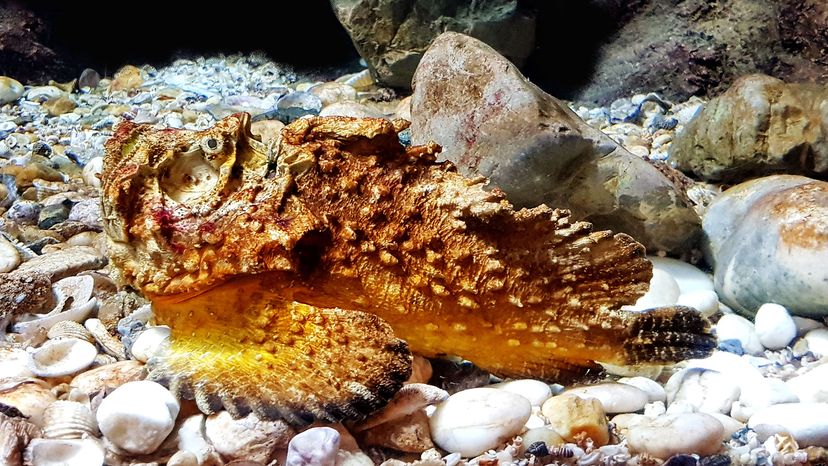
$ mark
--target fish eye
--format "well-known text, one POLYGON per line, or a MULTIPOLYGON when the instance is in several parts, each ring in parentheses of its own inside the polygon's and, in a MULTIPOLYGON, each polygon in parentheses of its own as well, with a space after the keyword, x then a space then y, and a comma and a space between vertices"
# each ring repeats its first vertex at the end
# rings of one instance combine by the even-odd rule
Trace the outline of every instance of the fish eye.
POLYGON ((200 143, 201 148, 204 153, 209 155, 213 155, 219 153, 223 148, 223 140, 220 139, 213 136, 207 136, 202 139, 200 143))

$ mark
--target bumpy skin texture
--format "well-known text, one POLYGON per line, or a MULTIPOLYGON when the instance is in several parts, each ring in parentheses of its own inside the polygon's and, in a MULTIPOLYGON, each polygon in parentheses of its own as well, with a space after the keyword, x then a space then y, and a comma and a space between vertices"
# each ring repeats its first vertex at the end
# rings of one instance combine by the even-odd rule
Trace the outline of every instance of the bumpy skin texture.
POLYGON ((499 375, 536 377, 564 382, 594 377, 601 371, 595 360, 618 364, 663 363, 708 354, 713 345, 706 322, 691 309, 675 307, 634 314, 617 310, 645 293, 652 270, 642 246, 626 235, 592 231, 589 223, 569 221, 568 212, 542 206, 514 211, 501 192, 484 190, 485 180, 464 178, 449 163, 435 163, 436 145, 405 148, 399 144, 394 125, 382 119, 306 118, 285 127, 279 147, 271 154, 249 134, 249 116, 237 113, 204 132, 161 130, 124 121, 108 143, 102 179, 105 229, 111 241, 111 258, 126 282, 140 289, 152 300, 158 321, 172 326, 172 348, 154 363, 151 377, 167 381, 176 393, 195 399, 206 413, 223 407, 240 415, 252 409, 267 417, 281 417, 293 422, 362 418, 386 402, 410 373, 409 349, 426 356, 459 355, 499 375))

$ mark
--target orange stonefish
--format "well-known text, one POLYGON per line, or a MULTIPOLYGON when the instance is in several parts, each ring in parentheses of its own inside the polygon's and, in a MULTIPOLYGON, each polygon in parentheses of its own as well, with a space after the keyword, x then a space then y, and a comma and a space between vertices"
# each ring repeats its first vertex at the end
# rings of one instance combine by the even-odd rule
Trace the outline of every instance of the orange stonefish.
POLYGON ((102 180, 104 221, 112 260, 126 283, 142 291, 152 302, 157 322, 172 327, 171 346, 150 364, 150 377, 165 383, 180 397, 194 399, 205 413, 224 408, 238 416, 254 411, 264 418, 282 418, 293 424, 363 418, 387 402, 410 374, 411 351, 427 356, 457 355, 501 376, 526 376, 563 382, 594 376, 601 369, 594 361, 618 364, 666 363, 708 354, 714 345, 706 320, 692 309, 676 307, 637 313, 618 310, 646 292, 652 269, 642 246, 626 235, 591 231, 591 224, 571 221, 568 212, 543 206, 516 211, 499 190, 483 190, 486 179, 461 177, 450 163, 436 163, 437 144, 405 148, 397 138, 403 122, 339 117, 301 119, 284 128, 279 143, 269 148, 250 135, 248 114, 235 114, 204 131, 160 130, 124 121, 107 144, 102 180))

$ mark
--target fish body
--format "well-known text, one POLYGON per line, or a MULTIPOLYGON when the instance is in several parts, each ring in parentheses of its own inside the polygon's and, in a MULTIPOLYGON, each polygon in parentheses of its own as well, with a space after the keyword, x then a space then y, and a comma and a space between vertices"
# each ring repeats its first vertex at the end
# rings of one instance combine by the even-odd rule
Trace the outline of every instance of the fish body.
POLYGON ((384 405, 409 375, 411 351, 429 357, 457 355, 501 376, 532 377, 561 382, 594 378, 601 373, 597 361, 615 364, 658 364, 707 355, 714 345, 706 320, 691 308, 671 307, 640 313, 619 310, 645 293, 653 270, 641 246, 627 235, 593 230, 590 224, 571 220, 568 212, 543 206, 515 211, 499 189, 485 190, 486 180, 464 178, 447 162, 436 162, 439 145, 402 147, 396 134, 404 125, 383 120, 337 117, 300 119, 286 127, 277 146, 270 150, 249 134, 249 115, 236 113, 204 131, 158 130, 124 121, 107 146, 102 179, 104 221, 112 258, 125 282, 141 290, 152 301, 157 321, 172 327, 171 347, 153 362, 150 376, 168 384, 180 397, 194 398, 205 413, 224 408, 240 416, 252 410, 267 418, 283 418, 294 424, 362 418, 384 405))

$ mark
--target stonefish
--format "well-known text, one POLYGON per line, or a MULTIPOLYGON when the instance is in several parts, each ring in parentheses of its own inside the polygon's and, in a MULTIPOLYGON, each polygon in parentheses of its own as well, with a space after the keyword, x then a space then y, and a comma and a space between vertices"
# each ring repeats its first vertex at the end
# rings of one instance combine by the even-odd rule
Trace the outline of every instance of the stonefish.
POLYGON ((652 269, 641 245, 627 235, 591 230, 591 224, 571 220, 568 212, 542 206, 515 211, 499 189, 484 190, 485 178, 463 178, 450 163, 435 162, 439 145, 404 147, 397 138, 403 122, 339 117, 301 119, 284 128, 279 144, 269 148, 250 134, 250 116, 236 113, 204 131, 164 130, 123 121, 108 142, 102 178, 104 219, 112 261, 125 281, 152 300, 156 321, 172 327, 171 345, 150 363, 149 377, 167 384, 177 396, 194 400, 206 414, 224 408, 239 417, 253 411, 263 418, 281 418, 293 424, 363 418, 386 403, 411 373, 411 351, 430 357, 456 354, 497 375, 567 382, 593 377, 601 371, 597 361, 615 364, 658 364, 707 355, 715 344, 706 321, 690 308, 672 307, 637 313, 618 310, 646 292, 652 269))

